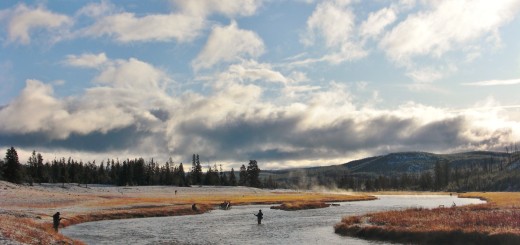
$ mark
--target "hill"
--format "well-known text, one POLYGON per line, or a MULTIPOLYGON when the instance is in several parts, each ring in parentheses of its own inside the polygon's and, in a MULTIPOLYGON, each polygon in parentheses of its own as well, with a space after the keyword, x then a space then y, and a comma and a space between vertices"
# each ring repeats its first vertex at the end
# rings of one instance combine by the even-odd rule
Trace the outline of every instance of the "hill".
POLYGON ((302 168, 272 171, 263 171, 263 176, 269 176, 277 182, 286 187, 309 188, 318 185, 331 187, 335 186, 342 187, 354 187, 353 189, 365 189, 373 185, 379 186, 383 185, 401 189, 471 190, 503 190, 520 189, 518 185, 510 182, 514 179, 520 179, 520 164, 518 152, 511 153, 484 151, 467 152, 448 154, 439 154, 424 152, 401 152, 365 158, 338 165, 320 167, 302 168))

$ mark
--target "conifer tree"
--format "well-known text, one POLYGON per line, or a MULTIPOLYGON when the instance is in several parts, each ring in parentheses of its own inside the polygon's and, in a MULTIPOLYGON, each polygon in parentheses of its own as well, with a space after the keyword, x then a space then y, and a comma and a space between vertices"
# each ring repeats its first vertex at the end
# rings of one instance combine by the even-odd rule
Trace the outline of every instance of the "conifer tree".
POLYGON ((243 165, 240 167, 239 178, 239 183, 237 183, 241 186, 246 186, 247 182, 247 171, 245 165, 243 165))
POLYGON ((5 160, 5 165, 4 176, 7 181, 14 183, 20 183, 22 178, 21 165, 19 162, 18 156, 16 151, 14 147, 12 147, 7 150, 5 160))
POLYGON ((247 168, 247 182, 249 186, 254 187, 260 187, 261 185, 260 179, 259 178, 260 170, 259 168, 256 160, 250 160, 250 161, 247 168))
POLYGON ((229 178, 229 184, 232 186, 236 186, 237 184, 237 182, 234 170, 232 167, 229 178))
POLYGON ((187 183, 184 169, 183 164, 184 163, 180 163, 178 170, 179 182, 178 186, 187 186, 188 183, 187 183))

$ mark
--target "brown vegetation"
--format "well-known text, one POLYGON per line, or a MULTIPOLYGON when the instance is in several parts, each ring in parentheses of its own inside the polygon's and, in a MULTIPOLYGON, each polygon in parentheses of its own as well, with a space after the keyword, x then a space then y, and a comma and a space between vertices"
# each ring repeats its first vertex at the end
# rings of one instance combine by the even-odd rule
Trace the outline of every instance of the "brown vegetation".
POLYGON ((40 223, 30 218, 23 218, 10 215, 1 214, 0 217, 0 231, 4 237, 8 238, 8 239, 20 242, 24 244, 57 244, 61 243, 66 244, 83 244, 82 242, 74 240, 64 236, 60 233, 56 233, 50 223, 40 223))
POLYGON ((325 208, 330 206, 331 205, 324 202, 288 202, 284 203, 280 204, 282 205, 274 206, 269 207, 272 209, 276 209, 288 211, 302 210, 309 209, 325 208))
POLYGON ((426 209, 419 208, 397 211, 390 211, 343 218, 341 222, 334 227, 337 234, 349 235, 371 239, 384 240, 409 243, 438 244, 520 244, 520 206, 520 193, 468 193, 462 197, 479 197, 489 200, 488 204, 466 206, 462 207, 426 209))

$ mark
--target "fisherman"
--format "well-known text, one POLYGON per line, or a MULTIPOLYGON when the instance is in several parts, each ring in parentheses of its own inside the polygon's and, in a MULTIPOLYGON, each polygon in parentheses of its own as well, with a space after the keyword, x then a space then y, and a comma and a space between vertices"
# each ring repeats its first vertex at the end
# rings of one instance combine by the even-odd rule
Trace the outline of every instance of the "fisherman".
POLYGON ((192 205, 192 210, 195 211, 199 210, 198 209, 195 203, 192 205))
POLYGON ((60 218, 60 212, 56 212, 52 217, 53 217, 53 226, 56 232, 58 232, 58 228, 60 223, 60 220, 64 218, 60 218))
POLYGON ((261 220, 263 219, 263 214, 261 210, 259 210, 258 214, 253 214, 257 217, 258 223, 259 224, 261 224, 261 220))
POLYGON ((177 195, 177 190, 175 190, 175 195, 177 195))

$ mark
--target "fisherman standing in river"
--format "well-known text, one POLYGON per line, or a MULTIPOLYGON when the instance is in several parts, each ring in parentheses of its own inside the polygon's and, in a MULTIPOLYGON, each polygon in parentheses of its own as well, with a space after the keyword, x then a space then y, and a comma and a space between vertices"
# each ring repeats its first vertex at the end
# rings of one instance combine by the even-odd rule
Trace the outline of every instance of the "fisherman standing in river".
POLYGON ((261 220, 263 219, 263 214, 261 210, 259 210, 258 214, 254 214, 256 217, 257 215, 258 224, 261 224, 261 220))

